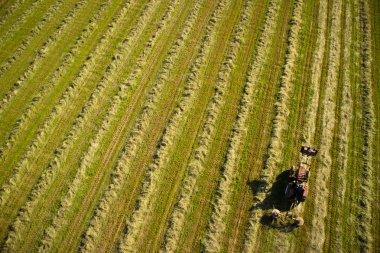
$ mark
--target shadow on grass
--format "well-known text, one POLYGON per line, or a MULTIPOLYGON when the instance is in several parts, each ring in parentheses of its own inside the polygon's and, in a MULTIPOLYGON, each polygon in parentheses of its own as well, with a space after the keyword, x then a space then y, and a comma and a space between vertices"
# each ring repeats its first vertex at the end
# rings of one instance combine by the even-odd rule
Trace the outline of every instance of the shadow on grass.
POLYGON ((257 180, 247 181, 247 184, 250 188, 254 197, 258 192, 263 191, 267 192, 265 199, 261 201, 255 198, 255 204, 248 210, 251 211, 257 209, 261 209, 264 213, 263 217, 260 220, 260 224, 271 227, 275 227, 279 229, 284 232, 289 232, 293 230, 297 226, 289 225, 285 225, 276 224, 276 220, 270 215, 269 215, 273 208, 277 209, 283 213, 290 213, 291 209, 291 204, 288 199, 285 198, 285 191, 286 187, 290 180, 289 178, 290 170, 286 170, 277 175, 276 179, 271 188, 265 180, 257 180))

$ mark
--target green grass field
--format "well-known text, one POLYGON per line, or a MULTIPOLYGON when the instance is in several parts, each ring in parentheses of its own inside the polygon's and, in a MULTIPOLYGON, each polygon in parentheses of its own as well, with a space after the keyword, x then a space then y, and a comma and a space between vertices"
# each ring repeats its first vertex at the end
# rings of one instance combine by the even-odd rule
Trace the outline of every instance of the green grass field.
POLYGON ((0 0, 0 252, 328 252, 380 252, 380 170, 380 2, 375 0, 322 0, 316 1, 294 0, 57 0, 0 0), (310 145, 320 151, 312 161, 308 198, 290 211, 303 218, 304 226, 277 227, 267 215, 274 207, 286 213, 289 204, 283 193, 288 182, 287 169, 299 165, 301 145, 310 145))

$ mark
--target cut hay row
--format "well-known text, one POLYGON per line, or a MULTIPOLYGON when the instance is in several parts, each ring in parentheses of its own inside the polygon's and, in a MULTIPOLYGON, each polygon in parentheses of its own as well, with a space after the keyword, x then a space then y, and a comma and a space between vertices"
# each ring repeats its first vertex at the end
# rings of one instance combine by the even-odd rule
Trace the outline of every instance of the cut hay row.
MULTIPOLYGON (((77 16, 81 9, 85 7, 89 0, 83 0, 76 3, 75 6, 66 16, 60 23, 55 32, 44 42, 42 47, 38 50, 36 55, 29 66, 14 84, 12 88, 4 95, 0 102, 0 115, 10 104, 13 97, 17 95, 18 91, 25 85, 27 85, 27 81, 31 78, 37 69, 43 64, 46 57, 50 50, 54 47, 58 40, 62 38, 65 33, 66 28, 70 27, 71 23, 74 22, 77 16)), ((53 6, 46 14, 44 18, 41 23, 36 26, 28 37, 17 50, 15 54, 8 60, 6 65, 0 68, 0 75, 11 66, 11 63, 15 62, 22 53, 27 47, 30 42, 39 32, 43 30, 45 24, 49 22, 54 16, 55 12, 57 12, 61 6, 62 6, 63 2, 57 0, 57 5, 53 6)))
POLYGON ((360 0, 359 4, 360 8, 361 39, 360 43, 361 49, 361 74, 362 78, 361 82, 364 123, 363 125, 364 135, 364 145, 362 149, 363 162, 360 174, 360 180, 358 205, 359 209, 357 215, 358 228, 357 227, 361 252, 373 252, 372 221, 372 205, 375 198, 374 195, 374 179, 375 169, 373 166, 374 131, 375 119, 373 99, 372 68, 372 45, 370 13, 368 1, 360 0))
MULTIPOLYGON (((8 50, 14 53, 10 54, 5 46, 8 45, 4 42, 3 46, 4 46, 3 50, 2 54, 5 54, 1 57, 5 57, 1 61, 0 71, 0 75, 2 75, 6 72, 25 50, 30 44, 32 40, 38 36, 45 28, 54 17, 54 15, 60 11, 60 9, 64 3, 64 1, 56 1, 55 5, 50 6, 49 8, 40 20, 30 31, 27 35, 14 50, 8 50)), ((15 44, 14 40, 11 44, 15 44)))
POLYGON ((162 180, 162 173, 168 161, 170 152, 182 129, 184 120, 196 99, 199 95, 200 85, 199 86, 203 68, 207 66, 207 59, 210 55, 211 49, 215 42, 215 37, 217 33, 217 29, 220 25, 220 20, 222 19, 224 11, 230 6, 226 1, 222 1, 218 5, 212 15, 206 28, 206 33, 203 38, 198 50, 198 54, 190 69, 190 73, 187 78, 186 83, 182 97, 179 103, 174 110, 168 123, 164 130, 152 162, 148 167, 146 174, 135 209, 130 219, 127 223, 126 234, 122 236, 120 241, 119 250, 123 252, 132 251, 136 248, 139 236, 144 226, 146 226, 149 218, 149 211, 154 203, 156 192, 162 180))
POLYGON ((88 79, 97 66, 97 63, 106 51, 109 43, 118 32, 116 31, 123 29, 122 24, 123 21, 127 16, 130 4, 129 2, 122 10, 117 17, 114 18, 107 31, 103 36, 96 48, 87 59, 88 59, 83 65, 81 70, 65 91, 60 99, 55 106, 51 113, 46 119, 42 126, 38 131, 37 135, 34 139, 21 159, 13 170, 13 172, 8 182, 3 185, 0 191, 0 206, 4 205, 11 194, 17 187, 17 185, 23 182, 23 178, 28 170, 30 170, 34 162, 32 157, 36 157, 38 153, 42 151, 41 148, 49 141, 49 137, 55 132, 58 126, 57 123, 63 115, 67 113, 69 108, 73 106, 73 101, 81 96, 81 90, 85 88, 83 85, 88 79))
POLYGON ((195 151, 194 156, 187 167, 188 172, 183 181, 182 187, 180 191, 179 198, 169 219, 169 227, 165 234, 165 241, 162 250, 166 252, 173 252, 177 250, 178 244, 185 221, 185 217, 187 213, 198 177, 205 170, 203 165, 207 156, 216 129, 215 125, 225 101, 225 97, 224 96, 229 86, 230 76, 236 63, 237 53, 247 34, 247 26, 252 14, 253 1, 247 1, 239 23, 234 30, 234 34, 227 53, 218 74, 217 80, 215 86, 215 93, 207 109, 206 119, 203 126, 203 130, 200 135, 198 145, 195 151))
POLYGON ((258 42, 257 51, 253 62, 249 68, 243 93, 238 110, 238 115, 233 127, 232 133, 230 137, 225 160, 222 166, 222 175, 217 187, 215 202, 213 204, 213 210, 210 219, 205 237, 202 243, 206 252, 217 252, 221 250, 221 243, 226 226, 225 220, 229 212, 233 185, 236 178, 235 170, 237 165, 242 143, 246 135, 246 126, 253 104, 253 96, 257 81, 262 67, 270 50, 273 36, 277 22, 281 1, 272 0, 269 4, 265 19, 263 31, 258 42))
POLYGON ((333 201, 333 205, 332 209, 334 209, 336 218, 336 223, 332 224, 331 225, 330 237, 334 236, 334 241, 330 241, 330 247, 333 247, 334 252, 344 252, 342 233, 343 223, 344 200, 346 193, 346 181, 345 179, 348 172, 349 174, 348 168, 349 136, 352 134, 350 126, 352 117, 352 111, 353 103, 351 93, 351 81, 350 76, 352 57, 351 53, 352 39, 351 5, 349 1, 346 2, 345 19, 345 26, 343 44, 344 47, 343 52, 343 75, 342 80, 343 84, 342 91, 342 98, 339 115, 338 136, 337 135, 338 147, 338 152, 336 158, 337 161, 335 170, 336 178, 340 190, 333 193, 336 195, 333 201))
POLYGON ((109 7, 111 2, 108 1, 103 4, 96 14, 91 18, 87 26, 83 30, 81 34, 77 38, 75 43, 64 56, 61 64, 54 72, 51 79, 44 85, 40 89, 33 97, 23 112, 21 116, 17 119, 16 123, 10 131, 4 143, 0 148, 0 159, 5 156, 6 156, 10 149, 13 145, 20 130, 26 127, 30 122, 39 112, 37 108, 40 104, 41 100, 49 93, 54 90, 59 82, 65 75, 73 62, 80 52, 81 48, 88 43, 88 40, 95 30, 98 23, 100 19, 104 14, 109 7))
MULTIPOLYGON (((184 42, 188 39, 193 26, 197 18, 197 17, 201 4, 199 1, 194 7, 191 14, 186 23, 185 29, 182 35, 172 46, 167 57, 163 62, 164 64, 159 76, 156 80, 153 88, 143 107, 144 109, 137 122, 135 128, 132 132, 132 136, 129 140, 125 149, 126 152, 121 156, 116 169, 112 176, 111 181, 114 181, 108 188, 100 203, 106 203, 108 205, 112 204, 111 199, 113 202, 116 197, 116 190, 120 189, 123 182, 117 181, 117 175, 122 181, 126 176, 131 162, 137 150, 137 144, 142 137, 143 133, 148 130, 149 120, 153 113, 163 88, 168 80, 168 75, 173 67, 175 67, 175 61, 178 57, 184 45, 184 42), (112 199, 111 195, 111 185, 114 189, 115 195, 112 199), (121 171, 121 166, 125 167, 124 171, 121 171), (106 196, 110 201, 106 202, 106 196)), ((183 114, 182 110, 188 110, 187 104, 189 99, 190 101, 196 88, 191 86, 198 84, 199 69, 201 64, 206 57, 204 50, 201 50, 200 54, 195 61, 191 69, 192 73, 187 81, 192 85, 188 85, 184 93, 185 98, 175 110, 174 116, 170 122, 172 128, 179 116, 183 114)), ((167 133, 176 129, 170 128, 166 128, 166 133, 167 133)), ((210 22, 216 22, 217 20, 214 16, 210 22)), ((209 42, 209 33, 204 40, 209 42)))
MULTIPOLYGON (((141 136, 147 129, 149 118, 151 117, 156 105, 155 104, 160 96, 165 83, 167 80, 170 69, 174 67, 175 62, 179 56, 190 31, 195 22, 200 3, 197 3, 189 17, 182 31, 180 38, 175 41, 170 49, 162 67, 143 107, 143 111, 137 120, 135 128, 132 132, 130 139, 127 142, 124 152, 117 161, 116 167, 111 173, 110 183, 107 187, 97 205, 96 209, 83 238, 81 251, 92 251, 104 224, 104 219, 106 219, 109 212, 110 207, 118 196, 118 193, 127 174, 130 166, 126 167, 126 163, 129 163, 131 158, 135 156, 137 145, 141 140, 141 136)), ((157 27, 159 28, 152 37, 146 48, 141 55, 136 65, 137 67, 127 79, 124 83, 125 88, 138 86, 137 80, 147 62, 147 58, 157 39, 161 36, 167 26, 174 17, 174 12, 178 12, 179 1, 171 1, 163 18, 157 27)), ((120 94, 120 98, 117 98, 118 102, 106 119, 104 129, 98 134, 99 139, 103 138, 109 129, 111 123, 117 120, 116 114, 121 108, 121 103, 124 95, 120 94)))
POLYGON ((7 249, 12 247, 16 243, 14 238, 19 237, 25 224, 29 221, 36 205, 40 202, 46 192, 56 178, 59 171, 67 158, 68 150, 73 148, 80 137, 79 136, 86 130, 97 115, 97 113, 103 105, 104 102, 108 100, 106 94, 107 90, 111 89, 118 81, 117 79, 124 66, 124 63, 128 58, 130 50, 138 37, 152 16, 155 5, 151 4, 143 14, 141 20, 128 38, 124 39, 122 45, 119 45, 117 55, 107 69, 105 75, 92 94, 89 100, 76 120, 73 127, 64 140, 62 145, 55 151, 55 155, 48 167, 43 173, 29 197, 27 202, 21 210, 12 226, 4 247, 7 249))
MULTIPOLYGON (((101 147, 100 144, 108 132, 111 125, 115 121, 123 103, 132 88, 137 85, 135 80, 146 62, 146 59, 155 43, 156 38, 158 38, 164 26, 163 24, 155 33, 146 45, 146 48, 140 56, 135 68, 127 80, 119 84, 119 90, 112 100, 112 106, 107 112, 96 135, 90 143, 90 145, 86 153, 82 159, 81 164, 71 184, 70 185, 68 193, 62 198, 60 207, 50 226, 46 229, 40 250, 41 251, 49 250, 51 246, 57 231, 64 225, 66 216, 85 178, 88 168, 92 166, 95 159, 95 156, 101 147)), ((132 30, 129 37, 124 40, 125 45, 123 45, 125 52, 137 41, 132 39, 141 33, 153 15, 157 1, 151 1, 145 8, 139 20, 136 25, 132 30)), ((127 60, 129 54, 118 52, 117 61, 114 66, 113 69, 121 68, 123 63, 127 60)), ((107 78, 107 81, 112 81, 112 79, 107 78)))
POLYGON ((1 17, 0 24, 1 29, 7 21, 8 23, 10 16, 12 16, 13 15, 15 11, 19 9, 25 2, 25 0, 16 0, 18 1, 14 1, 13 4, 5 9, 5 14, 1 17))
POLYGON ((267 12, 263 32, 259 41, 257 52, 255 59, 249 70, 246 83, 244 88, 244 92, 239 106, 238 117, 234 125, 232 135, 229 141, 229 145, 227 151, 226 159, 223 165, 222 177, 217 188, 217 197, 215 201, 208 228, 203 245, 205 251, 210 252, 220 251, 222 237, 225 230, 225 220, 228 214, 230 206, 231 188, 235 179, 234 172, 241 144, 246 132, 245 130, 245 126, 249 116, 249 112, 253 105, 252 98, 255 85, 254 81, 258 78, 261 66, 265 60, 264 55, 268 52, 270 45, 270 38, 274 31, 276 24, 276 20, 278 16, 279 2, 271 1, 267 12))
POLYGON ((318 25, 318 33, 316 45, 316 50, 313 57, 311 80, 311 89, 312 95, 311 102, 308 104, 305 118, 307 119, 304 126, 303 130, 302 141, 306 146, 314 146, 314 137, 316 130, 316 126, 318 106, 320 94, 319 94, 322 71, 323 62, 326 49, 326 40, 327 18, 327 10, 328 6, 326 0, 322 0, 319 4, 318 25))
POLYGON ((33 15, 35 10, 45 1, 48 1, 46 0, 37 0, 36 2, 32 3, 30 7, 17 19, 17 23, 16 21, 7 31, 4 31, 0 37, 0 44, 1 46, 5 45, 5 40, 10 38, 13 36, 10 34, 14 34, 17 30, 21 28, 24 22, 32 15, 33 15))
POLYGON ((311 251, 320 252, 323 250, 326 235, 325 234, 325 219, 328 213, 327 207, 329 195, 328 183, 330 178, 332 162, 331 151, 333 143, 334 132, 336 112, 336 104, 335 102, 336 92, 339 80, 339 69, 341 49, 341 27, 342 1, 337 1, 333 3, 332 12, 332 19, 329 48, 330 47, 326 80, 325 94, 323 100, 322 131, 320 139, 320 165, 317 169, 324 172, 315 174, 315 187, 314 191, 316 192, 314 200, 315 206, 312 218, 312 229, 311 227, 309 246, 311 251))

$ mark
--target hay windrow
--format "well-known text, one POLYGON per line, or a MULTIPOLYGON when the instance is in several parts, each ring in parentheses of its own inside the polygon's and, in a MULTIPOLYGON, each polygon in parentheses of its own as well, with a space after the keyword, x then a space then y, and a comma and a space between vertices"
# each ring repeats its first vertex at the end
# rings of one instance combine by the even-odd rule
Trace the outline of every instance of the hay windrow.
MULTIPOLYGON (((103 222, 107 216, 109 211, 109 207, 116 199, 126 177, 129 172, 130 163, 137 151, 137 144, 148 129, 149 123, 149 119, 155 109, 158 98, 159 97, 170 72, 183 49, 184 43, 189 37, 190 32, 195 23, 201 2, 197 2, 191 12, 186 22, 181 35, 173 44, 166 58, 153 87, 143 107, 144 108, 138 119, 130 138, 117 162, 116 168, 114 170, 111 175, 111 181, 99 202, 89 226, 86 230, 82 244, 81 251, 90 251, 94 249, 94 246, 102 228, 103 222)), ((175 1, 170 4, 167 12, 165 15, 166 19, 159 26, 161 31, 171 19, 173 14, 172 13, 176 8, 179 3, 175 1)), ((126 82, 127 85, 137 85, 135 78, 129 78, 126 82)), ((142 66, 146 61, 146 57, 147 53, 146 52, 141 60, 141 64, 136 64, 142 66)), ((134 71, 132 73, 140 73, 142 69, 134 71)), ((152 37, 154 38, 158 38, 159 33, 152 37)))
POLYGON ((351 133, 350 123, 352 119, 353 103, 351 93, 351 87, 352 85, 350 77, 350 67, 352 55, 351 54, 352 38, 351 6, 349 2, 346 3, 345 18, 343 62, 343 76, 342 99, 339 116, 338 149, 336 169, 337 181, 341 190, 335 192, 336 196, 334 200, 334 209, 336 210, 337 222, 330 227, 334 232, 336 239, 331 243, 335 250, 339 252, 344 252, 342 235, 343 211, 343 204, 346 192, 346 182, 345 178, 348 171, 348 149, 349 137, 351 133))
MULTIPOLYGON (((52 244, 57 231, 65 224, 65 218, 76 196, 77 192, 85 179, 88 168, 92 166, 92 162, 95 160, 95 156, 101 146, 100 144, 107 133, 112 124, 116 119, 117 114, 120 110, 123 102, 129 93, 131 87, 136 85, 136 80, 146 62, 146 59, 150 52, 155 42, 155 38, 159 37, 159 28, 147 43, 146 47, 138 59, 135 69, 131 71, 131 74, 126 81, 122 82, 119 86, 119 92, 112 98, 112 106, 107 112, 96 135, 92 140, 88 149, 81 162, 80 166, 67 194, 61 199, 61 206, 53 220, 52 224, 45 230, 44 238, 42 240, 40 248, 40 252, 49 250, 52 244)), ((118 63, 114 63, 113 69, 121 68, 128 55, 124 51, 128 51, 132 44, 135 43, 136 36, 141 34, 148 22, 149 22, 157 3, 156 1, 151 1, 145 8, 139 20, 128 37, 124 41, 123 50, 119 46, 120 52, 116 53, 118 63)), ((107 78, 107 82, 113 82, 112 78, 107 78)))
POLYGON ((364 112, 364 121, 363 125, 364 133, 364 145, 362 149, 363 162, 361 170, 360 185, 358 205, 359 209, 357 214, 358 230, 358 237, 361 252, 373 252, 373 239, 371 231, 372 227, 372 205, 374 198, 374 173, 375 169, 373 163, 374 145, 375 117, 373 100, 372 67, 372 50, 371 25, 368 2, 363 0, 359 0, 360 12, 361 40, 360 42, 361 54, 361 73, 362 79, 361 83, 363 108, 364 112))
MULTIPOLYGON (((74 89, 75 84, 72 84, 67 90, 53 111, 53 113, 48 117, 43 126, 38 132, 37 136, 29 147, 24 155, 13 170, 12 174, 9 180, 4 184, 0 190, 0 206, 4 205, 7 199, 11 193, 20 181, 21 180, 20 173, 26 168, 31 167, 30 158, 35 152, 37 152, 42 144, 47 141, 47 135, 48 129, 54 126, 53 119, 59 118, 61 116, 57 113, 59 110, 59 108, 69 104, 70 94, 72 94, 74 89)), ((12 143, 14 140, 14 136, 10 135, 4 147, 1 151, 0 157, 3 157, 6 152, 8 147, 11 147, 12 143)), ((68 22, 61 24, 61 27, 66 27, 69 23, 75 16, 76 11, 74 10, 66 17, 68 22)), ((80 6, 84 6, 89 0, 83 0, 76 5, 80 6)), ((53 45, 56 41, 51 39, 53 45)), ((40 58, 41 62, 44 59, 40 58)))
MULTIPOLYGON (((74 81, 72 81, 54 107, 52 111, 43 124, 43 126, 38 130, 36 138, 34 139, 29 147, 14 169, 10 179, 2 187, 0 191, 0 205, 4 205, 13 190, 22 180, 22 176, 25 172, 25 170, 29 170, 32 163, 31 159, 48 140, 49 136, 55 131, 57 122, 69 109, 73 100, 80 97, 80 91, 84 88, 82 85, 91 75, 92 71, 96 68, 99 58, 103 57, 103 53, 107 50, 107 46, 110 41, 118 29, 122 29, 122 22, 128 13, 128 9, 126 6, 113 20, 106 33, 102 37, 95 50, 87 59, 88 59, 82 66, 81 70, 77 75, 74 81)), ((129 6, 129 2, 125 3, 129 6)))
POLYGON ((330 37, 330 48, 326 81, 326 86, 325 95, 323 99, 322 129, 319 154, 320 160, 320 165, 318 169, 322 173, 316 173, 315 180, 315 189, 312 189, 316 192, 314 201, 315 205, 312 220, 312 226, 310 236, 310 250, 316 252, 321 252, 323 249, 325 238, 325 219, 327 215, 327 207, 329 195, 328 183, 330 176, 332 163, 331 150, 333 142, 335 122, 336 110, 335 96, 338 83, 338 80, 341 49, 341 27, 342 1, 337 1, 333 3, 332 14, 332 20, 330 37))
MULTIPOLYGON (((0 101, 0 116, 3 111, 7 109, 12 99, 22 87, 26 85, 29 79, 33 76, 35 72, 43 63, 50 50, 54 47, 56 43, 64 34, 65 29, 73 22, 75 21, 76 16, 80 11, 81 9, 85 7, 88 1, 79 1, 62 20, 56 31, 44 42, 42 47, 38 50, 36 55, 30 64, 0 101)), ((2 76, 22 54, 27 48, 33 39, 42 31, 44 31, 45 26, 53 19, 56 12, 58 12, 65 2, 62 0, 58 1, 57 0, 55 5, 51 6, 40 22, 34 27, 27 37, 22 42, 13 55, 12 54, 0 68, 0 76, 2 76)))
MULTIPOLYGON (((92 94, 89 100, 76 120, 71 130, 65 138, 62 145, 56 150, 55 155, 48 167, 44 172, 33 189, 28 201, 18 214, 16 221, 12 223, 12 228, 4 245, 4 249, 12 248, 15 244, 15 240, 21 232, 23 228, 28 221, 35 207, 40 200, 44 193, 49 187, 55 179, 56 175, 55 171, 61 167, 67 156, 68 151, 75 143, 78 137, 86 128, 86 124, 90 123, 93 116, 99 109, 102 104, 100 100, 105 99, 104 93, 108 88, 109 86, 112 87, 112 83, 117 83, 116 79, 124 64, 122 63, 125 61, 129 54, 131 46, 136 40, 141 33, 142 26, 147 24, 152 13, 147 10, 142 17, 142 22, 138 23, 136 27, 120 45, 117 52, 118 58, 109 64, 114 66, 108 70, 92 94)), ((130 4, 128 4, 123 8, 124 13, 128 11, 130 4)), ((69 195, 72 194, 69 190, 69 195)))
MULTIPOLYGON (((32 15, 36 8, 37 9, 38 8, 40 4, 44 2, 46 0, 37 0, 36 2, 32 3, 31 7, 27 9, 27 11, 22 14, 22 16, 18 18, 17 22, 16 22, 5 32, 4 32, 0 38, 0 44, 2 45, 6 39, 8 39, 12 33, 13 33, 19 29, 20 29, 22 25, 26 20, 28 18, 32 15)), ((10 14, 13 12, 11 11, 8 13, 10 14)), ((17 7, 17 6, 18 5, 14 6, 17 7)))
POLYGON ((293 88, 292 84, 293 80, 295 62, 298 56, 299 38, 302 22, 302 12, 304 4, 302 0, 296 1, 292 16, 290 28, 287 41, 288 47, 285 58, 285 63, 280 80, 280 88, 277 96, 278 100, 275 105, 275 115, 271 132, 271 137, 267 155, 268 157, 260 176, 261 186, 260 184, 259 189, 255 194, 255 201, 257 201, 250 215, 249 222, 249 226, 246 232, 246 240, 244 244, 244 252, 253 252, 256 244, 256 239, 259 223, 258 219, 262 212, 261 208, 262 204, 262 201, 268 193, 268 189, 267 188, 273 179, 273 172, 277 170, 277 165, 281 162, 282 150, 283 148, 281 144, 283 133, 286 128, 289 111, 287 104, 289 103, 289 94, 293 88))
POLYGON ((18 1, 14 1, 12 5, 6 9, 6 13, 2 18, 0 21, 0 26, 4 25, 7 21, 9 21, 10 16, 12 16, 16 10, 20 8, 25 1, 26 0, 16 0, 18 1))
POLYGON ((99 10, 89 21, 87 25, 83 30, 82 34, 77 38, 75 43, 68 51, 64 56, 61 65, 56 69, 52 75, 51 79, 44 85, 40 89, 33 97, 14 126, 9 133, 4 144, 0 148, 0 159, 6 156, 16 141, 20 137, 19 132, 27 127, 31 120, 39 113, 38 106, 41 106, 41 100, 49 94, 62 80, 65 75, 70 67, 73 63, 75 58, 79 53, 82 47, 88 42, 89 38, 95 30, 99 20, 110 5, 111 1, 107 1, 102 4, 99 10))
POLYGON ((154 197, 161 180, 162 171, 168 159, 169 154, 179 135, 183 126, 183 121, 191 109, 191 105, 195 102, 200 90, 199 84, 203 67, 207 66, 206 61, 209 56, 211 49, 215 42, 215 37, 222 15, 229 5, 226 1, 222 1, 218 5, 212 15, 206 28, 206 33, 203 38, 198 50, 198 54, 191 67, 181 99, 179 103, 174 110, 168 124, 165 128, 159 144, 154 156, 153 162, 148 166, 148 170, 137 202, 136 208, 130 220, 127 224, 127 233, 121 238, 119 250, 123 252, 134 251, 140 234, 149 217, 149 211, 154 203, 154 197))
POLYGON ((215 93, 207 109, 207 113, 206 118, 195 153, 187 168, 188 172, 186 176, 183 180, 182 188, 179 197, 178 201, 169 220, 170 227, 168 229, 165 234, 165 242, 163 248, 160 250, 167 252, 172 252, 176 251, 187 211, 191 203, 191 198, 198 178, 204 169, 203 163, 207 157, 212 140, 215 133, 216 127, 215 125, 225 101, 225 93, 229 86, 229 78, 234 68, 238 50, 245 39, 247 32, 246 26, 249 21, 252 14, 251 11, 253 5, 253 1, 248 1, 246 4, 238 25, 235 27, 234 34, 230 42, 227 54, 226 55, 218 74, 218 78, 215 85, 215 93))

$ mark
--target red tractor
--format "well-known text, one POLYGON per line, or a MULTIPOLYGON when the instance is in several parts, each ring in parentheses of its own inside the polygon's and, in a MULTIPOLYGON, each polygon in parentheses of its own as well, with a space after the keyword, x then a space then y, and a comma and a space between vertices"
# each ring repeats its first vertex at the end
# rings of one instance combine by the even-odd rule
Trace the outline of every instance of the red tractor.
POLYGON ((287 186, 285 191, 285 195, 290 201, 292 206, 296 206, 301 202, 305 201, 308 195, 308 179, 310 174, 311 166, 311 161, 310 157, 316 156, 318 152, 316 149, 304 146, 303 145, 300 152, 301 156, 299 166, 296 171, 294 166, 290 169, 290 173, 289 177, 290 181, 287 186))

